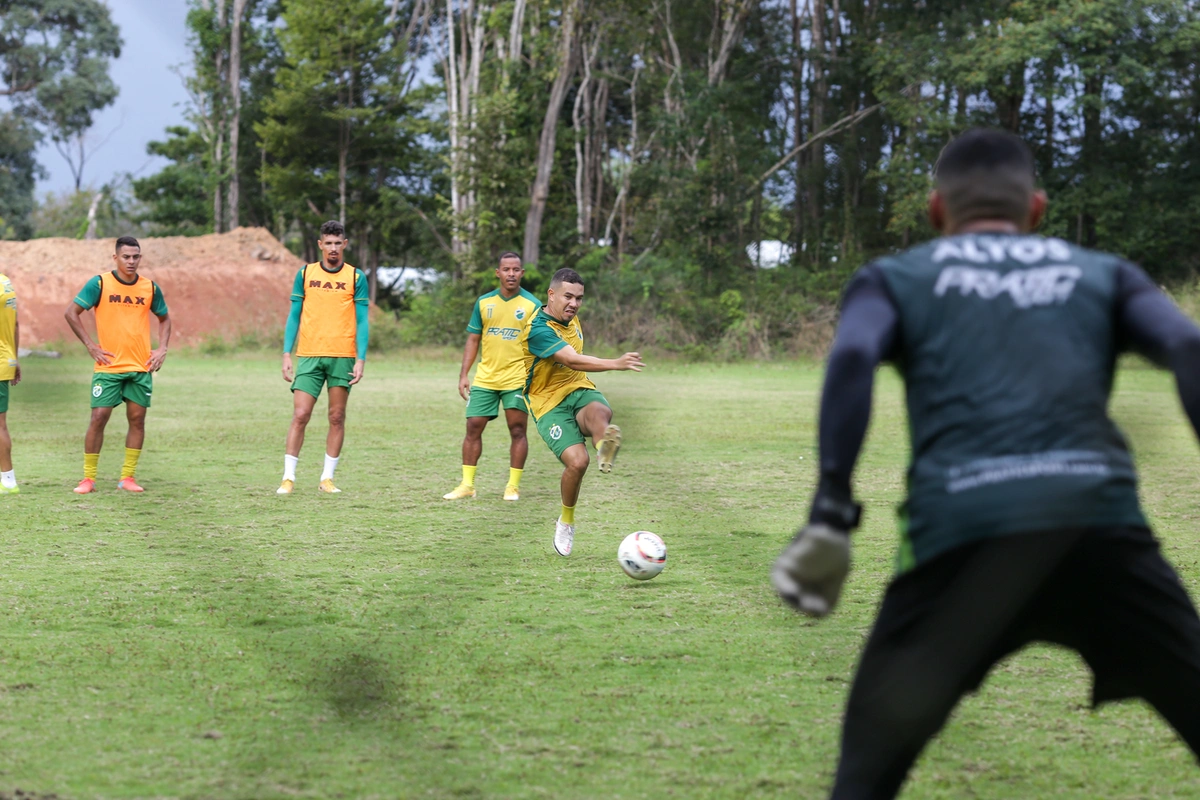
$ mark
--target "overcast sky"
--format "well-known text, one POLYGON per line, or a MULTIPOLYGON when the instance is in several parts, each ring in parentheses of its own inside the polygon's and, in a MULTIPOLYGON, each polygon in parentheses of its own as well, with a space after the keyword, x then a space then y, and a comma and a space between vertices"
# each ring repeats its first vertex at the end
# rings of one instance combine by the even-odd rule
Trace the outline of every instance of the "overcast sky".
MULTIPOLYGON (((106 0, 123 41, 121 56, 110 64, 111 75, 120 92, 113 105, 98 113, 89 135, 93 147, 109 137, 88 161, 83 174, 84 185, 100 186, 119 173, 132 172, 138 177, 152 174, 166 163, 165 159, 148 157, 145 146, 149 141, 163 139, 166 126, 182 123, 187 96, 179 76, 170 68, 179 66, 189 70, 190 56, 186 41, 187 0, 106 0)), ((73 177, 65 161, 48 138, 37 153, 38 161, 50 173, 37 187, 39 197, 50 191, 73 190, 73 177)))

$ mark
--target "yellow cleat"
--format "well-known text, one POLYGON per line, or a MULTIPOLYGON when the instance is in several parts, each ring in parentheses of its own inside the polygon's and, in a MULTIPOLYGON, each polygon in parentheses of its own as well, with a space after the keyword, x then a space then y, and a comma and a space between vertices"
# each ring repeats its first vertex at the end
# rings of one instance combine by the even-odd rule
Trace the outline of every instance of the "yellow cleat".
POLYGON ((465 483, 461 483, 452 491, 442 496, 444 500, 453 500, 473 498, 476 496, 476 491, 473 485, 469 485, 465 483))
POLYGON ((294 487, 294 480, 284 479, 277 490, 277 494, 283 495, 284 494, 292 494, 294 487))
POLYGON ((621 431, 618 426, 609 424, 606 428, 597 450, 597 457, 599 464, 600 473, 607 473, 611 471, 622 441, 621 431))
POLYGON ((319 491, 325 493, 339 493, 342 491, 336 487, 331 479, 322 479, 319 484, 319 491))
POLYGON ((18 494, 20 491, 19 486, 15 485, 11 487, 0 485, 0 494, 18 494))
POLYGON ((519 489, 515 486, 509 485, 506 486, 503 499, 506 501, 515 501, 519 500, 519 489))

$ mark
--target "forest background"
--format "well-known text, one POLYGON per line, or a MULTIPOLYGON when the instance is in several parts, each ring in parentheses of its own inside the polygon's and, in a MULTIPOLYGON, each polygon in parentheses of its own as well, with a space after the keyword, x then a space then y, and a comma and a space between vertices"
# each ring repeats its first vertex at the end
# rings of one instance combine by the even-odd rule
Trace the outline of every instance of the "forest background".
POLYGON ((523 253, 529 288, 540 291, 555 268, 573 266, 587 277, 589 337, 610 346, 658 347, 691 356, 764 357, 820 348, 840 286, 863 263, 933 236, 923 214, 933 161, 950 136, 976 124, 1009 129, 1030 143, 1051 205, 1044 233, 1129 256, 1167 286, 1190 283, 1200 266, 1200 17, 1195 0, 499 0, 188 0, 192 61, 178 71, 190 97, 185 125, 167 128, 148 151, 169 161, 156 175, 119 176, 99 187, 82 182, 93 115, 118 96, 107 67, 124 45, 107 6, 98 0, 6 0, 0 10, 0 238, 197 235, 250 225, 266 227, 301 257, 315 259, 316 228, 327 218, 346 222, 352 241, 350 260, 368 271, 375 301, 398 318, 398 339, 408 343, 457 343, 473 296, 493 285, 492 268, 503 250, 523 253), (75 191, 37 198, 37 144, 52 139, 75 175, 75 191), (422 267, 438 277, 421 291, 393 289, 377 279, 376 267, 422 267))

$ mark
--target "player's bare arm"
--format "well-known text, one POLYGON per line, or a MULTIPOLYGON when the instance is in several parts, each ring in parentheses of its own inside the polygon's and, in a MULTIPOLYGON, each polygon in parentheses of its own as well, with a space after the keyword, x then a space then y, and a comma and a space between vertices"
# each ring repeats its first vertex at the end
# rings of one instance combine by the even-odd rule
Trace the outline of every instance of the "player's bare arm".
POLYGON ((68 326, 85 347, 90 356, 98 363, 105 365, 110 365, 114 354, 104 349, 97 343, 92 341, 82 323, 81 317, 85 309, 72 301, 69 305, 64 315, 68 326))
POLYGON ((482 334, 469 333, 466 340, 458 384, 458 390, 460 395, 464 400, 469 401, 471 384, 469 376, 469 372, 478 355, 481 343, 482 334))
POLYGON ((586 372, 627 371, 642 371, 644 364, 639 353, 635 352, 628 352, 615 359, 603 359, 578 353, 570 345, 566 345, 554 353, 552 358, 560 363, 573 369, 586 372))
POLYGON ((147 362, 148 371, 155 372, 161 369, 167 355, 172 328, 172 322, 168 314, 158 316, 159 324, 159 347, 152 351, 150 358, 147 362))

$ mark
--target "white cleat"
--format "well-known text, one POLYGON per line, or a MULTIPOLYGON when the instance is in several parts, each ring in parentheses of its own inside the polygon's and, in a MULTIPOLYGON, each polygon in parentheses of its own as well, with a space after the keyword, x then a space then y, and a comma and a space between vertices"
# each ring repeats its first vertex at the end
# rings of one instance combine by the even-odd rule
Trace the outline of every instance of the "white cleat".
POLYGON ((573 524, 567 524, 559 520, 556 523, 556 528, 554 540, 554 547, 557 553, 562 556, 569 556, 572 550, 575 527, 573 524))

